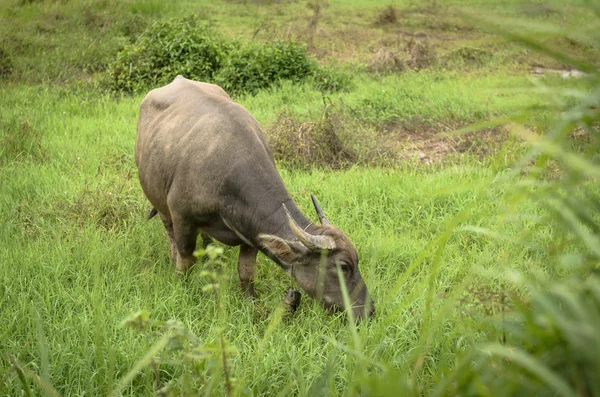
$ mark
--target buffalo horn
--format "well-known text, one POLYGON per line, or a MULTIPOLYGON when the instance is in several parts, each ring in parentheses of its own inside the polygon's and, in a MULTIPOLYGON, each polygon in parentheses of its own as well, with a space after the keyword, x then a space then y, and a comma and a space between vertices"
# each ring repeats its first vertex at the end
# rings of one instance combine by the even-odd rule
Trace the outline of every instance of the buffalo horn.
POLYGON ((328 220, 324 214, 314 195, 311 194, 311 198, 317 214, 320 221, 322 225, 330 225, 329 221, 328 220))
POLYGON ((331 250, 335 248, 335 243, 332 238, 328 236, 316 235, 312 235, 304 230, 295 222, 285 204, 282 204, 288 219, 288 223, 291 229, 298 240, 304 245, 312 251, 331 250))

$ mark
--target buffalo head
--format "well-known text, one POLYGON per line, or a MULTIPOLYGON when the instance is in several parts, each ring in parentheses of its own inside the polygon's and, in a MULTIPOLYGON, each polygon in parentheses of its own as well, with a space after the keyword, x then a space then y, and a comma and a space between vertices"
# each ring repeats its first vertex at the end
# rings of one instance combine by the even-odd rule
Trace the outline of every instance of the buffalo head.
POLYGON ((283 208, 287 216, 289 226, 295 237, 294 239, 284 239, 275 235, 263 234, 259 236, 261 246, 266 250, 269 255, 277 259, 281 265, 298 283, 301 288, 310 296, 319 301, 328 309, 345 309, 344 299, 339 275, 341 274, 346 286, 355 318, 361 318, 373 314, 375 309, 359 270, 357 252, 349 240, 342 231, 329 223, 315 197, 311 195, 313 203, 321 224, 309 227, 310 232, 301 228, 294 220, 285 206, 283 208))

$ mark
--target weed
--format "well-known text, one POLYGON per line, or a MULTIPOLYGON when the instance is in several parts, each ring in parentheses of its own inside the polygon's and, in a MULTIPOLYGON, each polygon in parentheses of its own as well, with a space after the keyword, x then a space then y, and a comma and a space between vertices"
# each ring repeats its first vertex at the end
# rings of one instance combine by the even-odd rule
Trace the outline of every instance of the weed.
POLYGON ((82 228, 89 224, 107 231, 115 232, 121 230, 127 230, 142 213, 144 209, 130 181, 131 177, 128 179, 119 179, 117 183, 105 182, 93 188, 85 187, 74 202, 65 201, 58 205, 54 215, 63 219, 69 219, 71 223, 76 224, 82 228))
POLYGON ((47 158, 47 154, 43 148, 41 142, 41 135, 38 129, 32 126, 28 120, 19 120, 15 117, 7 121, 0 119, 0 164, 15 161, 25 161, 42 162, 47 158))
POLYGON ((395 7, 390 5, 378 12, 376 23, 377 25, 382 26, 391 24, 395 24, 398 22, 397 11, 395 7))
POLYGON ((307 7, 312 10, 312 14, 309 20, 308 29, 307 27, 308 34, 308 38, 307 42, 310 49, 314 47, 314 37, 317 32, 319 21, 322 16, 322 8, 328 5, 326 1, 315 0, 307 3, 307 7))
POLYGON ((382 47, 374 54, 367 67, 367 70, 373 73, 394 73, 404 71, 407 67, 405 62, 396 54, 388 48, 382 47))
POLYGON ((407 64, 410 68, 415 69, 422 69, 428 67, 436 62, 436 54, 435 50, 427 40, 410 40, 408 44, 407 49, 409 55, 409 59, 407 60, 407 64))

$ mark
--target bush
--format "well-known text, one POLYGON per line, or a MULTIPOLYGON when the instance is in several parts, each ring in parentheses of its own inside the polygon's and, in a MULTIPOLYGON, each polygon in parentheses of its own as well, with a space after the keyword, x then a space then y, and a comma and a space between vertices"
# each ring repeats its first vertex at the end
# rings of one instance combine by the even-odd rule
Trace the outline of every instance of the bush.
POLYGON ((229 93, 234 95, 247 92, 255 95, 258 90, 268 87, 285 79, 298 82, 305 79, 311 75, 316 66, 306 55, 304 45, 293 41, 277 41, 273 44, 255 45, 247 47, 240 46, 230 53, 224 67, 216 77, 216 82, 229 93))
POLYGON ((109 71, 111 88, 117 91, 131 93, 145 90, 150 87, 160 86, 169 83, 175 76, 180 74, 192 79, 206 81, 212 80, 215 73, 220 69, 227 54, 230 50, 230 46, 223 41, 220 36, 202 22, 196 17, 188 17, 181 20, 173 20, 155 23, 140 36, 136 43, 123 49, 118 55, 116 60, 111 66, 109 71))
POLYGON ((350 86, 351 78, 342 72, 320 68, 316 62, 307 56, 305 44, 293 41, 278 41, 268 44, 256 44, 245 46, 238 42, 228 42, 196 17, 189 17, 154 24, 144 31, 136 43, 123 49, 109 69, 109 79, 108 84, 112 90, 131 94, 167 84, 180 74, 190 79, 216 83, 223 87, 229 94, 236 95, 247 93, 255 94, 260 90, 277 84, 282 80, 290 80, 296 82, 311 79, 320 91, 338 91, 346 89, 350 86))

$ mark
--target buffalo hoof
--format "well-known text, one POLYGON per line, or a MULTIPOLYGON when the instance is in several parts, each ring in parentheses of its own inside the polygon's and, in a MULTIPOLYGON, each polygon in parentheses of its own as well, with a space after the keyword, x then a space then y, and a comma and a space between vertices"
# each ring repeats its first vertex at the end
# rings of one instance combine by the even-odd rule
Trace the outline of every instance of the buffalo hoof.
POLYGON ((252 281, 248 281, 250 282, 241 282, 241 288, 246 298, 255 298, 254 282, 252 281))
POLYGON ((288 306, 291 312, 295 312, 299 306, 300 304, 301 298, 301 294, 298 290, 290 289, 286 295, 284 299, 284 303, 288 306))

